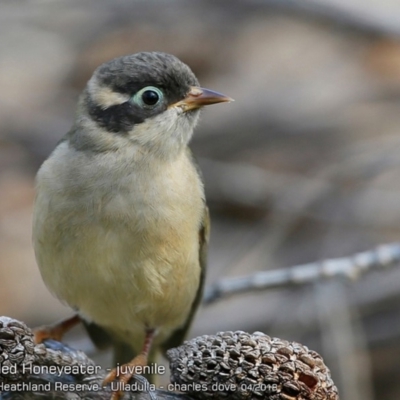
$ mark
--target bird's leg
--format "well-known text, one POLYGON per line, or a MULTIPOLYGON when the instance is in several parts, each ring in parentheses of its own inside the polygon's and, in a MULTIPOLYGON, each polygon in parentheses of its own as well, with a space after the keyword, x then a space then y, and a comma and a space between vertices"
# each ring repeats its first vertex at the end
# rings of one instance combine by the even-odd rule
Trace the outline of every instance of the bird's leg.
POLYGON ((142 349, 141 353, 128 363, 123 365, 122 368, 124 372, 120 371, 121 366, 112 370, 105 378, 103 382, 103 386, 113 381, 117 378, 120 383, 119 387, 122 389, 114 392, 110 400, 119 400, 122 394, 122 390, 125 384, 127 384, 132 377, 137 374, 136 370, 140 367, 141 372, 146 365, 147 367, 148 357, 155 334, 155 329, 147 329, 145 339, 142 349))
POLYGON ((54 324, 45 326, 38 327, 33 330, 34 336, 34 340, 36 344, 42 343, 45 339, 52 339, 57 341, 61 341, 64 334, 80 322, 82 321, 78 314, 75 314, 74 316, 64 319, 54 324))

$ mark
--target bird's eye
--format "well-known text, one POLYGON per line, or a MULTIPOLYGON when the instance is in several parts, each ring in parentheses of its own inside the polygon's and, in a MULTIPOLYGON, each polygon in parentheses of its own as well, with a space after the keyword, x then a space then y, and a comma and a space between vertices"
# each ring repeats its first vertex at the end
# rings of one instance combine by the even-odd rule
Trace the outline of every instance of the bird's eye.
POLYGON ((152 86, 148 86, 138 91, 133 97, 132 100, 142 108, 153 109, 162 102, 164 96, 162 90, 152 86))

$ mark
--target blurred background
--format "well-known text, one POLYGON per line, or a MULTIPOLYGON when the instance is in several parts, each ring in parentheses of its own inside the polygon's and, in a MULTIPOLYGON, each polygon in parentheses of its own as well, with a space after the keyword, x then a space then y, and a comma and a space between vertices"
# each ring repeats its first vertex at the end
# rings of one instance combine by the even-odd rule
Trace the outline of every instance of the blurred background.
MULTIPOLYGON (((286 267, 332 257, 343 257, 384 243, 400 241, 400 2, 392 0, 310 0, 297 3, 289 0, 229 1, 77 0, 1 1, 0 6, 0 314, 23 320, 32 326, 51 322, 72 313, 48 293, 41 280, 34 258, 31 242, 31 222, 35 172, 73 122, 77 97, 96 66, 114 57, 145 50, 158 50, 173 53, 192 67, 202 85, 233 97, 236 102, 206 109, 191 145, 203 170, 212 223, 208 284, 221 278, 286 267)), ((300 342, 322 354, 340 390, 342 400, 389 400, 400 399, 400 267, 370 273, 353 282, 335 279, 294 288, 284 288, 231 297, 203 308, 198 314, 191 336, 226 330, 262 331, 270 335, 300 342)), ((83 331, 76 331, 72 339, 84 350, 94 351, 83 331)))

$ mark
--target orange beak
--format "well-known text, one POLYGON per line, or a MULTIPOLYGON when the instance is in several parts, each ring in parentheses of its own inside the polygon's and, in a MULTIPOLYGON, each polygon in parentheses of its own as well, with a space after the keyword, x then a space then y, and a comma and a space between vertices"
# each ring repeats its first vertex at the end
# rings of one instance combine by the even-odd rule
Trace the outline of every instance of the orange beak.
POLYGON ((171 105, 170 107, 178 107, 182 108, 184 112, 194 109, 200 108, 207 105, 215 104, 223 102, 230 102, 235 100, 223 94, 207 89, 199 87, 191 87, 191 88, 187 96, 182 100, 178 102, 171 105))

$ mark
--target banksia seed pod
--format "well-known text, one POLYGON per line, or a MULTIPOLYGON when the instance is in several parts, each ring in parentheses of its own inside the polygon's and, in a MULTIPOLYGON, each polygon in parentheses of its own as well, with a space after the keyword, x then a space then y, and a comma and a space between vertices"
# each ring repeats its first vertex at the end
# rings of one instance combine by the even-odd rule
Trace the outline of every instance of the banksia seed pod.
POLYGON ((187 341, 181 346, 168 351, 167 356, 170 361, 171 381, 176 389, 189 393, 193 397, 199 399, 212 399, 227 398, 237 400, 247 399, 286 400, 339 400, 337 389, 331 378, 329 369, 325 365, 319 354, 298 343, 272 338, 260 332, 250 334, 240 331, 235 332, 221 332, 215 335, 206 335, 187 341))
POLYGON ((26 374, 24 371, 24 366, 32 364, 35 358, 33 335, 29 328, 23 323, 7 317, 2 317, 0 321, 0 383, 17 381, 23 378, 26 374))
MULTIPOLYGON (((0 319, 0 383, 10 383, 20 381, 24 379, 31 374, 32 367, 40 367, 32 374, 40 376, 42 371, 46 371, 39 366, 55 366, 66 367, 82 366, 86 367, 90 370, 95 366, 94 362, 86 356, 86 354, 79 350, 75 350, 59 342, 52 340, 47 340, 45 344, 35 344, 33 332, 23 323, 17 320, 2 316, 0 319)), ((73 368, 66 375, 81 376, 86 369, 73 368)))

